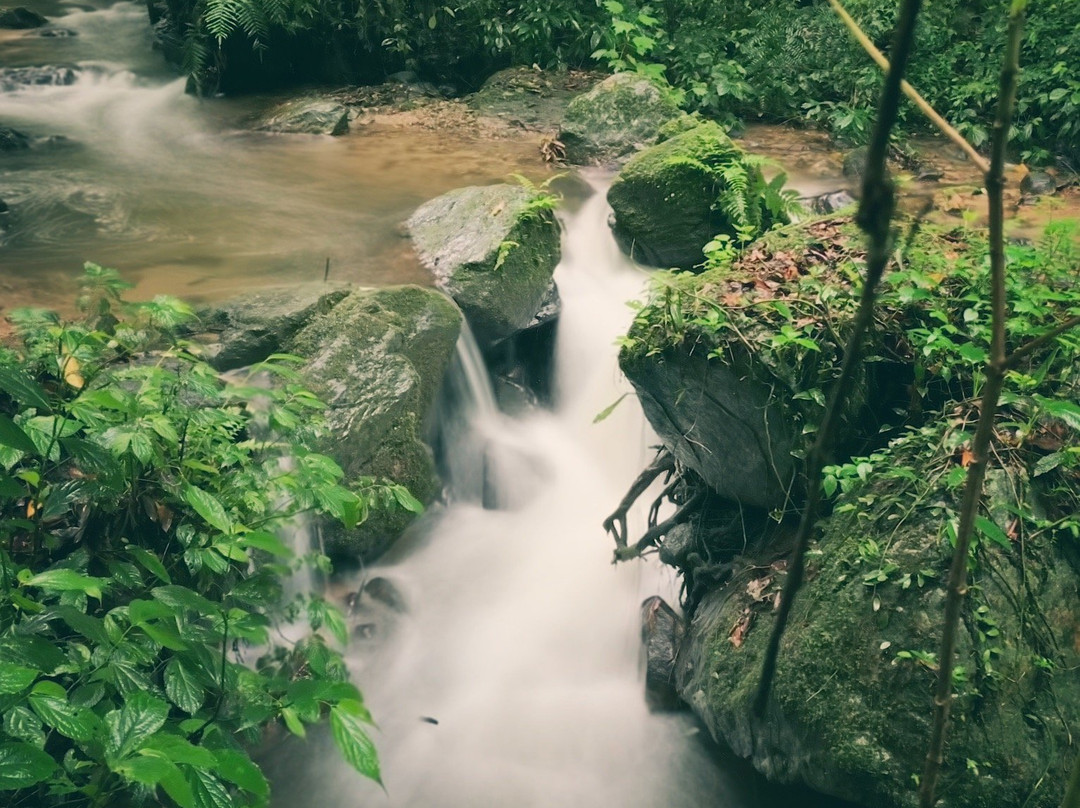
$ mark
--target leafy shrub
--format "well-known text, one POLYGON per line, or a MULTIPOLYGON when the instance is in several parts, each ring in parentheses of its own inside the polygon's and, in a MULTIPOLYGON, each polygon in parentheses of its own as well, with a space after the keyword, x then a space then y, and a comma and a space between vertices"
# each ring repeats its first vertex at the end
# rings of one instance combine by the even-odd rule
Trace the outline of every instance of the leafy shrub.
POLYGON ((327 514, 351 526, 361 520, 374 502, 401 492, 366 480, 350 491, 332 459, 305 450, 297 441, 316 430, 321 403, 300 385, 285 356, 260 367, 278 378, 272 388, 225 382, 173 330, 192 315, 189 307, 168 297, 137 305, 121 302, 122 283, 115 272, 87 264, 80 323, 64 323, 48 311, 24 310, 13 316, 23 345, 0 351, 0 772, 0 801, 10 806, 153 806, 166 797, 181 808, 220 808, 267 805, 269 785, 247 752, 276 723, 301 736, 307 724, 329 717, 332 733, 346 760, 366 776, 379 779, 378 762, 366 728, 372 721, 335 645, 316 632, 293 644, 282 644, 275 629, 303 617, 344 644, 346 623, 337 609, 316 596, 283 597, 283 582, 305 565, 327 570, 329 561, 316 553, 296 557, 275 534, 303 512, 327 514))

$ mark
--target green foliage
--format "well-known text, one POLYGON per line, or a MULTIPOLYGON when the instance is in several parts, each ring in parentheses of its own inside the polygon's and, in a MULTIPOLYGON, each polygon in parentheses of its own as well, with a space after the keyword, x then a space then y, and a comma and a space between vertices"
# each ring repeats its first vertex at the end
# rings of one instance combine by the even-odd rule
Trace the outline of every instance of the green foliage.
POLYGON ((302 513, 324 514, 352 526, 363 519, 371 505, 391 498, 410 508, 415 502, 404 491, 363 479, 350 489, 333 460, 306 450, 298 441, 318 433, 320 402, 300 384, 290 357, 275 357, 260 367, 279 380, 272 388, 225 382, 174 331, 192 312, 173 298, 132 305, 119 298, 125 284, 111 271, 89 264, 80 301, 84 320, 66 324, 50 313, 27 309, 13 316, 23 345, 0 353, 0 789, 5 804, 47 806, 176 805, 186 808, 267 805, 269 785, 247 752, 274 723, 302 736, 306 725, 329 717, 333 737, 349 764, 377 781, 379 767, 367 730, 372 722, 336 648, 346 640, 343 615, 316 595, 284 599, 282 581, 308 564, 328 570, 328 560, 316 554, 295 555, 275 534, 302 513), (281 644, 277 627, 305 616, 317 632, 293 644, 281 644))

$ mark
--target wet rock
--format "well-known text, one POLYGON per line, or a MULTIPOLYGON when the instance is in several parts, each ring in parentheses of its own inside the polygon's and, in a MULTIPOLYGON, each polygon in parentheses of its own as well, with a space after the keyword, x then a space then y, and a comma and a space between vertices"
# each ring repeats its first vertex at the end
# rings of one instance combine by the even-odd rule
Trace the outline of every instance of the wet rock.
POLYGON ((70 38, 78 36, 78 32, 72 29, 49 27, 45 27, 37 30, 34 35, 44 38, 70 38))
POLYGON ((0 125, 0 151, 12 151, 30 148, 31 141, 30 137, 10 127, 0 125))
POLYGON ((850 178, 856 186, 861 183, 868 155, 868 148, 865 146, 860 146, 848 152, 843 159, 842 169, 844 176, 850 178))
MULTIPOLYGON (((703 247, 718 234, 736 235, 736 225, 718 203, 718 191, 726 187, 723 172, 742 161, 744 154, 716 123, 706 123, 637 154, 626 164, 610 187, 607 197, 613 211, 613 232, 621 248, 634 259, 654 267, 691 269, 703 262, 703 247)), ((763 230, 773 223, 773 215, 760 198, 747 203, 758 207, 746 216, 763 230)), ((760 176, 760 168, 743 163, 745 173, 760 176)))
POLYGON ((941 180, 945 175, 944 170, 934 167, 923 167, 916 173, 916 180, 920 182, 935 182, 941 180))
POLYGON ((360 593, 361 597, 366 597, 384 605, 396 613, 403 613, 407 611, 406 601, 397 586, 387 578, 381 577, 374 577, 366 583, 360 593))
POLYGON ((9 68, 0 69, 0 92, 10 92, 26 86, 69 86, 77 80, 79 73, 73 67, 51 65, 47 66, 9 68))
POLYGON ((40 14, 25 7, 6 7, 0 9, 0 29, 29 29, 41 27, 47 24, 49 20, 40 14))
POLYGON ((257 128, 263 131, 293 134, 308 134, 338 136, 346 134, 349 130, 349 122, 348 109, 340 103, 331 99, 314 97, 293 100, 275 107, 257 128))
POLYGON ((1051 195, 1055 193, 1057 189, 1057 183, 1056 179, 1052 174, 1042 171, 1033 171, 1026 174, 1020 182, 1020 191, 1025 195, 1036 196, 1051 195))
POLYGON ((677 613, 660 597, 654 596, 645 600, 641 606, 641 636, 646 658, 645 694, 647 703, 651 711, 666 711, 684 707, 676 686, 676 662, 685 633, 684 623, 677 613))
POLYGON ((554 269, 560 258, 559 226, 551 211, 531 208, 535 195, 526 188, 506 184, 458 189, 432 200, 416 211, 406 224, 421 261, 433 273, 436 285, 457 301, 481 345, 494 343, 530 326, 549 297, 554 269))
MULTIPOLYGON (((433 410, 440 386, 454 352, 461 326, 461 313, 450 300, 435 290, 411 286, 354 290, 327 311, 316 314, 299 332, 285 342, 285 350, 308 360, 301 370, 304 380, 327 405, 328 437, 314 447, 332 456, 345 471, 346 479, 372 476, 399 482, 424 504, 430 503, 442 489, 431 451, 423 440, 425 425, 433 410)), ((374 511, 366 521, 353 531, 330 525, 324 526, 323 537, 329 553, 369 561, 386 550, 416 516, 403 509, 387 508, 374 511)))
POLYGON ((644 77, 631 73, 620 73, 606 79, 584 94, 572 100, 567 108, 559 137, 566 149, 566 158, 570 163, 581 164, 612 161, 628 155, 654 142, 662 126, 681 113, 676 103, 655 84, 644 77))
MULTIPOLYGON (((51 244, 77 237, 94 237, 98 236, 123 237, 132 235, 138 228, 132 219, 130 202, 121 189, 95 184, 92 178, 64 171, 14 171, 0 179, 0 192, 12 208, 11 218, 3 240, 8 244, 51 244)), ((31 147, 37 145, 38 140, 31 140, 31 147)))
POLYGON ((815 214, 829 214, 850 206, 856 203, 855 198, 846 189, 822 194, 801 200, 815 214))
POLYGON ((222 371, 243 367, 264 360, 271 354, 283 351, 290 338, 316 316, 325 313, 349 293, 348 287, 340 284, 309 283, 277 290, 259 292, 199 311, 202 329, 216 335, 218 341, 208 347, 208 359, 211 365, 222 371))

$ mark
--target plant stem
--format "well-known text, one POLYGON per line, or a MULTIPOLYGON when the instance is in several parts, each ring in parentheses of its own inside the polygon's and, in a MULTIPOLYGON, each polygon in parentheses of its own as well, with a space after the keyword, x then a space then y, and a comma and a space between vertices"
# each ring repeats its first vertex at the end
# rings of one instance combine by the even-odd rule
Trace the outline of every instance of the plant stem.
POLYGON ((857 221, 868 236, 869 244, 865 279, 853 330, 845 347, 841 373, 831 393, 825 413, 807 461, 807 495, 795 541, 795 546, 776 619, 766 652, 752 710, 759 717, 764 714, 776 669, 780 643, 796 596, 804 577, 806 552, 817 519, 821 496, 822 470, 836 440, 842 407, 850 393, 861 358, 864 334, 872 326, 878 285, 889 261, 890 225, 895 203, 894 189, 886 171, 886 157, 891 133, 897 118, 901 94, 901 82, 912 48, 916 21, 922 0, 904 0, 899 11, 893 41, 893 61, 886 74, 874 132, 869 147, 861 201, 857 221))
POLYGON ((955 650, 961 610, 967 591, 967 568, 970 544, 981 498, 998 404, 1009 362, 1005 352, 1006 308, 1006 287, 1004 241, 1004 165, 1019 68, 1019 52, 1026 0, 1013 0, 1010 11, 1005 59, 1001 73, 998 106, 993 131, 990 167, 985 178, 989 208, 989 239, 990 243, 992 334, 990 356, 985 370, 986 380, 980 405, 980 416, 972 447, 973 461, 968 468, 955 546, 949 575, 934 703, 934 721, 919 792, 920 808, 934 808, 937 781, 941 768, 951 702, 955 650))
POLYGON ((1080 808, 1080 755, 1078 755, 1073 766, 1067 792, 1060 807, 1062 808, 1080 808))
MULTIPOLYGON (((972 162, 985 174, 989 169, 989 164, 961 134, 938 113, 933 108, 909 82, 904 79, 901 83, 901 90, 946 137, 963 150, 972 162)), ((877 64, 885 71, 889 71, 889 62, 838 0, 828 0, 831 6, 855 38, 877 64)))

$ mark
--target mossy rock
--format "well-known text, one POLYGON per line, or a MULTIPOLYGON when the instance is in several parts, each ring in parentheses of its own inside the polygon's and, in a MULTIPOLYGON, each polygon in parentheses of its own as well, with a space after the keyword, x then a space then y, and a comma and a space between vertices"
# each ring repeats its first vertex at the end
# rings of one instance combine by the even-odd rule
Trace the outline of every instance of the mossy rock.
POLYGON ((406 223, 421 261, 433 274, 437 286, 457 301, 480 342, 489 343, 503 339, 529 326, 541 308, 550 290, 553 272, 561 257, 559 224, 550 210, 534 208, 537 193, 517 185, 472 186, 449 192, 421 206, 406 223))
MULTIPOLYGON (((676 135, 636 155, 626 164, 608 191, 608 200, 613 210, 613 232, 621 248, 634 259, 654 267, 690 269, 704 262, 703 249, 718 233, 735 237, 737 224, 720 203, 722 196, 730 189, 724 173, 740 165, 752 185, 764 185, 759 167, 744 159, 744 154, 717 123, 706 123, 676 135)), ((752 198, 745 203, 744 218, 762 232, 776 221, 761 198, 752 198)))
MULTIPOLYGON (((927 480, 925 468, 955 465, 951 448, 942 450, 937 429, 905 439, 878 459, 872 481, 841 496, 810 557, 808 573, 783 640, 770 705, 763 720, 754 719, 751 706, 774 617, 773 597, 782 585, 783 571, 766 560, 748 560, 727 585, 709 594, 695 612, 678 665, 679 690, 714 734, 773 780, 803 782, 818 790, 867 806, 914 808, 918 803, 915 777, 921 775, 932 723, 933 660, 941 635, 946 578, 951 552, 944 525, 952 519, 943 506, 954 508, 960 495, 943 474, 927 480), (903 467, 922 475, 918 483, 888 471, 903 467)), ((1080 627, 1075 606, 1080 600, 1080 548, 1070 535, 1051 537, 1048 531, 1026 531, 1023 540, 1001 546, 985 538, 975 556, 975 570, 959 636, 958 662, 967 671, 954 702, 939 796, 942 808, 1058 807, 1076 754, 1066 723, 1080 714, 1080 627), (1053 659, 1054 674, 1040 668, 1042 659, 1053 659)), ((1033 498, 1025 470, 993 469, 985 490, 990 515, 1017 507, 1016 491, 1033 498)))
POLYGON ((626 156, 654 142, 662 126, 670 120, 680 116, 679 106, 664 91, 649 79, 630 73, 620 73, 605 79, 588 92, 573 99, 567 108, 559 137, 566 149, 566 157, 569 162, 579 164, 610 162, 626 156))
POLYGON ((223 371, 242 367, 265 360, 271 354, 283 351, 290 338, 317 315, 325 313, 350 292, 345 284, 309 283, 274 290, 262 291, 204 308, 198 312, 201 330, 217 335, 217 342, 207 346, 207 359, 212 366, 223 371))
MULTIPOLYGON (((314 447, 332 456, 344 469, 347 481, 362 476, 373 476, 404 485, 424 504, 432 502, 441 490, 431 451, 423 440, 425 426, 456 345, 461 325, 461 314, 451 301, 435 290, 412 286, 356 290, 325 312, 318 314, 289 341, 286 349, 309 360, 301 371, 308 386, 328 404, 326 416, 330 433, 322 445, 314 447)), ((369 561, 383 553, 415 517, 403 510, 377 510, 355 530, 330 529, 324 536, 329 552, 369 561)))
POLYGON ((308 134, 338 136, 346 134, 349 130, 349 110, 342 104, 332 99, 315 97, 291 100, 274 108, 256 127, 262 131, 291 134, 308 134))

